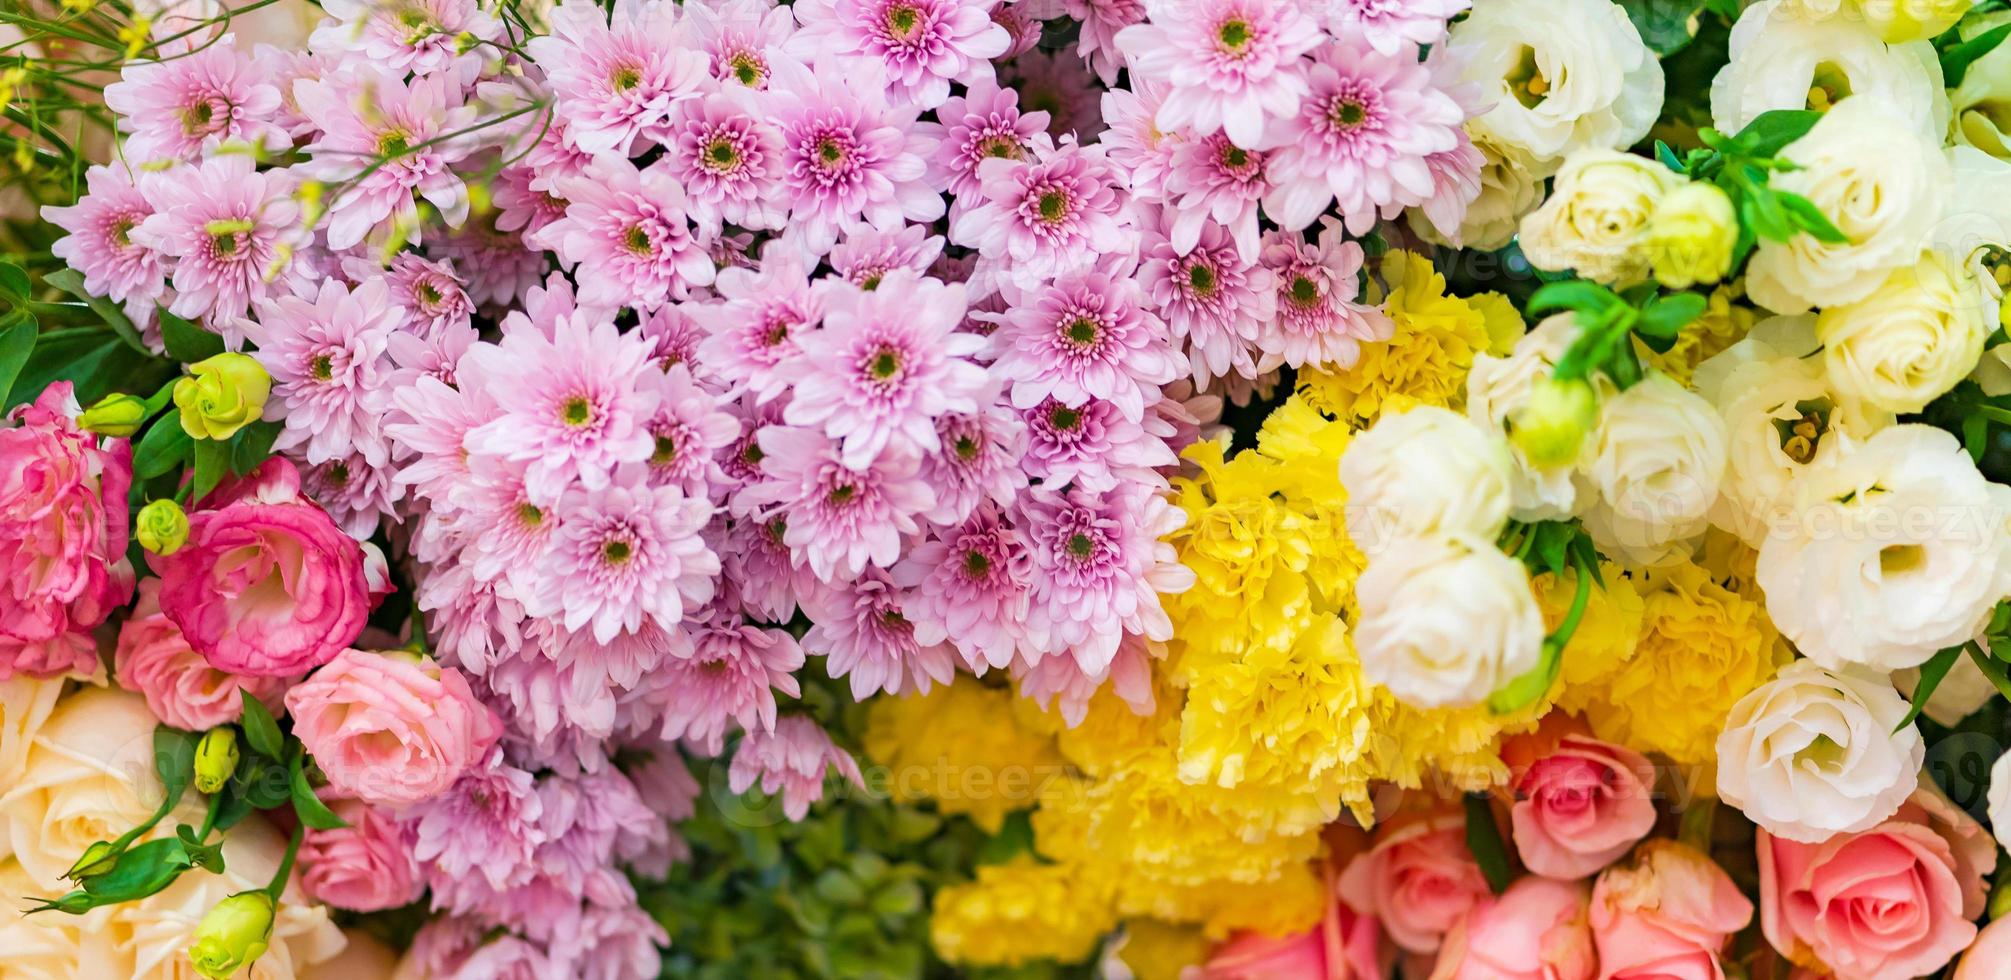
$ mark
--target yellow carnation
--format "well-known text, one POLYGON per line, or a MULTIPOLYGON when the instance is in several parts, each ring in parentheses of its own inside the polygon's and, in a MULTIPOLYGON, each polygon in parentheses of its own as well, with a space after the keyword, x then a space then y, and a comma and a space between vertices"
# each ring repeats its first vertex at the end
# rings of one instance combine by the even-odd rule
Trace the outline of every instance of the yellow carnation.
POLYGON ((1751 307, 1739 302, 1744 297, 1743 282, 1718 286, 1711 294, 1705 312, 1695 320, 1684 326, 1668 351, 1657 354, 1635 337, 1635 348, 1644 365, 1658 369, 1688 387, 1698 365, 1743 339, 1757 321, 1758 315, 1751 307))
POLYGON ((1117 920, 1108 890, 1093 887, 1066 865, 1039 863, 1027 857, 1006 863, 980 866, 975 881, 939 890, 932 907, 931 938, 937 953, 950 963, 967 966, 1017 966, 1044 958, 1072 964, 1090 957, 1102 936, 1114 927, 1117 920))
POLYGON ((1183 971, 1204 962, 1212 944, 1198 929, 1150 918, 1140 918, 1126 922, 1123 943, 1118 952, 1119 958, 1138 980, 1180 980, 1183 971))
MULTIPOLYGON (((1563 651, 1559 682, 1552 690, 1559 709, 1581 714, 1591 702, 1603 698, 1603 682, 1620 671, 1634 655, 1643 624, 1644 602, 1633 580, 1617 564, 1602 564, 1603 586, 1593 585, 1578 626, 1563 651)), ((1576 572, 1563 576, 1540 575, 1532 581, 1549 631, 1561 624, 1576 594, 1576 572)))
POLYGON ((876 699, 870 706, 864 744, 868 756, 886 768, 886 791, 898 802, 933 800, 942 814, 965 814, 986 831, 998 832, 1007 813, 1032 806, 1054 787, 1067 768, 1051 737, 1023 726, 1015 720, 1012 691, 991 687, 967 675, 960 675, 953 684, 934 687, 929 693, 876 699))
POLYGON ((1392 287, 1385 310, 1396 325, 1390 340, 1361 344, 1361 358, 1350 368, 1308 369, 1299 376, 1299 389, 1314 406, 1336 416, 1365 422, 1392 408, 1417 404, 1457 407, 1463 399, 1465 376, 1476 354, 1491 349, 1487 315, 1468 300, 1447 295, 1445 280, 1425 257, 1406 251, 1395 251, 1383 261, 1382 272, 1392 287))

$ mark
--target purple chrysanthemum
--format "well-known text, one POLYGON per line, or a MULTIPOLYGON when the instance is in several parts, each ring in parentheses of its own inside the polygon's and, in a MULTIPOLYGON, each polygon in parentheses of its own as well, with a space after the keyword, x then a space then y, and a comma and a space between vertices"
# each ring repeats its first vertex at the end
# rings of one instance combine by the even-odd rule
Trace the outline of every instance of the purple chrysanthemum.
POLYGON ((1030 293, 998 320, 999 326, 991 338, 995 355, 993 370, 1006 379, 1012 404, 1025 410, 1049 398, 1068 406, 1082 406, 1092 399, 1108 400, 1130 421, 1141 420, 1148 402, 1157 399, 1159 386, 1180 375, 1182 364, 1166 343, 1166 324, 1140 307, 1144 297, 1133 279, 1095 270, 1069 273, 1030 293))
POLYGON ((868 64, 884 73, 891 99, 927 110, 942 105, 949 96, 951 81, 968 85, 993 79, 991 60, 1004 54, 1011 42, 1008 32, 991 21, 989 11, 999 0, 799 0, 791 7, 801 26, 786 48, 807 63, 835 55, 842 59, 838 71, 851 67, 846 62, 868 64))

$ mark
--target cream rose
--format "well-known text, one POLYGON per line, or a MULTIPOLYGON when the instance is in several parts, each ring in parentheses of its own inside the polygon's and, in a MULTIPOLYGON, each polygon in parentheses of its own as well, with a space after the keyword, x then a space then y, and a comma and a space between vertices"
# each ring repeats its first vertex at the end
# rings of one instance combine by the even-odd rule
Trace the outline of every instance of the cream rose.
MULTIPOLYGON (((1468 375, 1466 407, 1469 419, 1499 437, 1506 437, 1510 417, 1525 404, 1535 383, 1549 377, 1575 335, 1574 313, 1563 313, 1546 318, 1519 339, 1507 356, 1477 354, 1468 375)), ((1514 465, 1510 483, 1512 518, 1528 521, 1562 519, 1575 515, 1579 503, 1575 465, 1536 468, 1512 443, 1509 448, 1514 465)))
POLYGON ((1971 275, 1937 252, 1924 252, 1913 266, 1893 271, 1874 292, 1854 302, 1828 307, 1819 314, 1816 325, 1829 378, 1841 393, 1875 408, 1896 413, 1916 412, 1971 373, 1995 324, 1984 316, 1985 296, 1971 275))
POLYGON ((1949 100, 1942 86, 1942 74, 1932 46, 1924 42, 1893 46, 1885 43, 1857 16, 1814 17, 1776 0, 1765 0, 1745 8, 1734 27, 1729 44, 1730 60, 1713 80, 1709 98, 1715 127, 1734 134, 1767 110, 1782 109, 1827 108, 1849 96, 1880 101, 1921 135, 1939 141, 1950 120, 1949 100))
POLYGON ((1488 540, 1468 535, 1401 540, 1374 558, 1360 577, 1355 591, 1362 613, 1355 640, 1365 677, 1419 708, 1477 704, 1503 684, 1537 666, 1545 628, 1524 567, 1488 540))
POLYGON ((1475 130, 1540 158, 1558 158, 1583 147, 1622 148, 1639 141, 1661 113, 1664 79, 1659 61, 1647 48, 1623 9, 1608 0, 1489 0, 1451 28, 1448 45, 1465 81, 1479 84, 1494 106, 1471 124, 1475 130))
POLYGON ((1707 401, 1666 376, 1653 373, 1635 385, 1604 400, 1585 475, 1599 498, 1585 513, 1585 526, 1602 549, 1641 564, 1660 564, 1678 555, 1677 545, 1705 530, 1726 466, 1726 437, 1722 420, 1707 401))
POLYGON ((1524 216, 1534 210, 1544 198, 1544 180, 1554 174, 1558 162, 1550 158, 1538 158, 1519 146, 1504 141, 1476 127, 1469 127, 1473 145, 1482 155, 1478 196, 1469 203, 1463 216, 1456 241, 1439 232, 1420 207, 1406 212, 1412 232, 1435 244, 1458 245, 1483 251, 1504 247, 1514 237, 1524 216))
POLYGON ((1453 411, 1435 406, 1420 406, 1401 413, 1386 414, 1348 446, 1339 463, 1339 475, 1349 494, 1345 520, 1352 540, 1373 557, 1378 547, 1398 537, 1467 534, 1489 539, 1499 535, 1509 516, 1512 463, 1507 443, 1453 411))
POLYGON ((1814 306, 1854 302, 1876 291, 1890 271, 1914 264, 1949 202, 1950 166, 1938 140, 1927 138, 1880 101, 1851 97, 1830 111, 1804 136, 1781 153, 1802 169, 1775 175, 1772 187, 1806 197, 1850 240, 1832 245, 1802 233, 1785 242, 1763 241, 1755 249, 1747 274, 1748 295, 1756 302, 1779 313, 1800 313, 1814 306))
MULTIPOLYGON (((25 775, 29 749, 55 707, 64 688, 64 679, 60 677, 43 679, 18 675, 0 684, 0 788, 18 785, 25 775)), ((0 859, 10 853, 4 835, 0 835, 0 859)))
POLYGON ((1990 772, 1990 780, 1987 791, 1988 819, 1994 834, 2001 845, 2011 849, 2011 752, 2005 752, 1995 761, 1990 772))
POLYGON ((1650 261, 1644 232, 1659 200, 1682 184, 1684 179, 1656 161, 1624 152, 1594 148, 1572 152, 1557 175, 1550 198, 1521 223, 1520 242, 1524 254, 1535 268, 1553 271, 1575 270, 1580 276, 1606 283, 1633 282, 1647 277, 1650 261))
MULTIPOLYGON (((1954 120, 1953 135, 1958 144, 1976 149, 2000 160, 2011 160, 2011 133, 2006 132, 2004 121, 2011 121, 2011 48, 2000 45, 1969 65, 1961 83, 1949 91, 1954 120)), ((2011 22, 2011 12, 1998 12, 1970 19, 1962 25, 1962 35, 1970 38, 2011 22)))
POLYGON ((1883 676, 1857 666, 1834 672, 1806 659, 1784 668, 1773 680, 1750 692, 1735 704, 1717 741, 1717 785, 1720 798, 1740 808, 1750 819, 1777 837, 1814 844, 1837 834, 1864 831, 1890 817, 1913 794, 1926 748, 1914 724, 1894 731, 1910 708, 1883 676))
POLYGON ((1919 665, 1940 649, 1969 640, 1985 625, 1997 600, 2011 591, 2011 489, 1985 480, 1952 434, 1922 424, 1903 424, 1886 428, 1832 463, 1806 470, 1796 485, 1796 519, 1775 531, 1759 547, 1756 576, 1775 624, 1806 655, 1833 670, 1853 663, 1884 672, 1919 665))
POLYGON ((81 978, 122 978, 132 975, 131 959, 116 947, 113 936, 100 927, 103 917, 76 917, 51 911, 28 917, 20 909, 26 896, 49 898, 60 892, 34 880, 17 862, 0 858, 0 893, 8 897, 0 903, 0 974, 11 980, 77 980, 81 978))

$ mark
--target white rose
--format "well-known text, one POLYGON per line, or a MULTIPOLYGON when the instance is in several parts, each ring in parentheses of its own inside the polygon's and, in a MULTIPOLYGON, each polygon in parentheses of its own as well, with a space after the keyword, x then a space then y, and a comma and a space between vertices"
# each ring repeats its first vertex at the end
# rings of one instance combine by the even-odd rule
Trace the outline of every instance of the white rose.
POLYGON ((1538 665, 1545 627, 1524 567, 1487 540, 1468 535, 1439 538, 1400 540, 1373 559, 1357 581, 1356 594, 1362 612, 1355 640, 1365 677, 1414 707, 1469 706, 1538 665))
POLYGON ((1875 408, 1896 413, 1916 412, 1971 373, 1995 324, 1984 319, 1984 294, 1970 275, 1936 252, 1925 252, 1913 266, 1893 271, 1874 292, 1855 302, 1828 307, 1819 314, 1815 331, 1824 345, 1824 360, 1828 376, 1839 392, 1875 408))
MULTIPOLYGON (((0 683, 0 788, 15 786, 25 774, 29 748, 56 705, 64 687, 64 678, 37 679, 22 674, 0 683)), ((10 853, 5 837, 0 835, 0 859, 10 853)))
POLYGON ((1339 475, 1348 493, 1346 522, 1351 539, 1373 556, 1376 547, 1397 537, 1467 534, 1490 539, 1499 535, 1508 519, 1512 463, 1506 441, 1491 435, 1464 417, 1440 406, 1419 406, 1403 412, 1385 415, 1351 442, 1339 462, 1339 475))
POLYGON ((1997 840, 2003 846, 2011 849, 2011 751, 1999 756, 1992 767, 1987 795, 1988 807, 1987 816, 1997 840))
POLYGON ((0 858, 0 894, 8 897, 0 903, 0 975, 10 980, 68 980, 129 977, 132 973, 131 958, 118 949, 111 933, 99 927, 103 917, 79 917, 57 912, 46 912, 31 916, 22 913, 26 897, 51 898, 65 890, 38 883, 16 862, 0 858))
POLYGON ((1684 179, 1656 161, 1624 152, 1597 148, 1577 150, 1566 159, 1556 178, 1550 198, 1522 221, 1519 241, 1525 256, 1535 268, 1554 271, 1575 270, 1580 276, 1606 283, 1632 282, 1647 278, 1650 258, 1643 235, 1649 219, 1662 197, 1683 183, 1684 179))
POLYGON ((1921 134, 1938 142, 1949 124, 1950 108, 1938 60, 1930 43, 1920 42, 1888 46, 1858 17, 1811 18, 1771 0, 1746 7, 1734 27, 1729 44, 1730 60, 1714 79, 1709 93, 1714 126, 1734 134, 1767 110, 1824 108, 1849 96, 1880 100, 1921 134))
MULTIPOLYGON (((1575 335, 1574 313, 1550 315, 1521 337, 1507 356, 1477 354, 1468 375, 1466 407, 1469 419, 1499 438, 1506 438, 1508 419, 1527 402, 1534 383, 1549 377, 1575 335)), ((1519 448, 1509 447, 1515 466, 1511 476, 1511 516, 1518 520, 1531 521, 1563 519, 1575 515, 1579 498, 1574 465, 1539 468, 1530 464, 1519 448)))
POLYGON ((1599 499, 1585 514, 1585 526, 1602 549, 1643 565, 1661 564, 1680 554, 1677 545, 1705 530, 1726 467, 1726 437, 1723 422, 1709 403, 1665 375, 1652 374, 1635 385, 1602 401, 1600 421, 1585 474, 1599 499))
POLYGON ((1756 576, 1775 624, 1806 655, 1834 670, 1855 663, 1884 672, 1919 665, 1939 650, 1968 640, 1985 625, 1997 600, 2011 591, 2011 489, 1985 480, 1952 434, 1917 423, 1888 427, 1828 465, 1807 468, 1796 484, 1796 521, 1775 531, 1760 545, 1756 576))
MULTIPOLYGON (((1999 696, 1997 689, 1968 656, 1958 656, 1949 671, 1935 687, 1923 710, 1925 716, 1946 727, 1954 727, 1999 696)), ((1909 698, 1917 688, 1921 672, 1916 668, 1906 668, 1894 672, 1890 677, 1897 691, 1909 698)), ((1987 642, 1979 640, 1987 651, 1987 642)))
POLYGON ((1465 20, 1452 25, 1448 45, 1453 56, 1464 65, 1462 79, 1479 84, 1494 106, 1472 123, 1474 129, 1540 158, 1556 158, 1583 147, 1623 148, 1642 139, 1661 112, 1664 79, 1661 66, 1621 7, 1606 0, 1492 0, 1476 6, 1465 20))
POLYGON ((1770 186, 1806 197, 1850 239, 1833 245, 1803 233, 1785 242, 1761 241, 1753 254, 1747 277, 1749 296, 1757 303, 1779 313, 1799 313, 1813 306, 1853 302, 1876 290, 1888 272, 1914 263, 1941 218, 1950 194, 1951 170, 1943 149, 1877 101, 1851 97, 1830 111, 1804 136, 1781 153, 1802 169, 1775 175, 1770 186))
POLYGON ((1428 219, 1421 207, 1408 210, 1410 229, 1429 242, 1491 251, 1507 245, 1514 237, 1523 218, 1542 203, 1545 179, 1553 175, 1558 162, 1551 158, 1537 158, 1519 146, 1507 143, 1477 127, 1469 127, 1473 144, 1484 160, 1478 176, 1479 194, 1465 209, 1456 238, 1442 234, 1428 219))
POLYGON ((1774 679, 1736 702, 1717 741, 1717 784, 1719 795, 1775 836, 1807 843, 1821 842, 1836 834, 1861 832, 1892 816, 1915 790, 1926 747, 1914 724, 1894 732, 1910 708, 1882 676, 1857 667, 1834 673, 1807 659, 1784 668, 1774 679))

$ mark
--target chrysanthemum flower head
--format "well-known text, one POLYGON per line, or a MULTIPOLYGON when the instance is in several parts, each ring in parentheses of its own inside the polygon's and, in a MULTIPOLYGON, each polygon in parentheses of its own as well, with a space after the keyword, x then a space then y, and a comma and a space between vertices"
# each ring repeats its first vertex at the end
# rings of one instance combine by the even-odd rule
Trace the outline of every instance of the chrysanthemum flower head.
POLYGON ((610 156, 597 159, 584 176, 559 179, 557 190, 569 201, 564 217, 551 223, 534 236, 536 243, 552 248, 566 265, 576 267, 581 303, 651 310, 672 299, 683 300, 693 287, 712 284, 716 270, 712 257, 692 233, 684 192, 666 160, 640 170, 628 161, 610 156))
POLYGON ((136 183, 133 174, 124 166, 92 166, 85 171, 85 194, 72 206, 45 206, 41 212, 43 219, 69 232, 51 246, 51 253, 82 273, 85 288, 94 295, 102 295, 127 306, 129 316, 139 322, 151 322, 153 300, 164 292, 164 258, 133 239, 133 232, 155 209, 136 183))
POLYGON ((842 226, 861 219, 879 228, 892 228, 904 221, 929 222, 945 213, 942 198, 922 181, 931 147, 927 135, 914 126, 916 108, 891 106, 874 70, 851 68, 816 72, 794 62, 777 64, 771 81, 769 109, 782 134, 784 182, 792 201, 790 234, 808 254, 820 255, 829 250, 842 226))
POLYGON ((928 109, 942 105, 949 96, 951 81, 968 84, 992 79, 991 60, 1005 54, 1011 40, 1005 29, 993 22, 988 12, 999 0, 802 0, 792 8, 801 25, 786 49, 808 63, 836 54, 843 59, 868 61, 886 75, 889 94, 897 101, 928 109))
POLYGON ((822 797, 827 770, 834 770, 857 787, 864 788, 863 777, 851 755, 834 745, 828 734, 814 720, 798 714, 779 718, 772 733, 755 730, 747 732, 735 752, 729 771, 729 788, 735 792, 744 792, 758 783, 763 793, 782 796, 784 813, 792 820, 802 820, 812 804, 822 797))
POLYGON ((1052 143, 1046 133, 1048 118, 1046 112, 1020 112, 1018 92, 989 80, 973 82, 964 94, 951 97, 935 110, 938 122, 917 124, 932 131, 937 141, 929 162, 928 180, 935 186, 949 191, 959 203, 976 193, 980 185, 976 170, 984 160, 993 158, 1020 159, 1038 146, 1044 151, 1052 143))
POLYGON ((1298 233, 1279 231, 1267 236, 1260 261, 1272 272, 1277 292, 1277 317, 1267 323, 1255 341, 1261 355, 1257 369, 1267 371, 1282 363, 1297 368, 1311 363, 1343 370, 1354 365, 1362 342, 1388 340, 1395 328, 1390 318, 1372 306, 1357 302, 1364 254, 1359 244, 1346 240, 1339 222, 1330 217, 1324 220, 1318 241, 1309 243, 1298 233))
POLYGON ((592 490, 581 487, 569 491, 554 508, 561 528, 545 557, 538 592, 525 598, 532 615, 557 617, 569 631, 590 628, 597 643, 611 643, 620 632, 639 633, 646 624, 668 631, 711 598, 720 562, 700 535, 711 515, 711 504, 703 497, 689 497, 675 484, 650 485, 643 466, 632 464, 619 470, 608 484, 592 490))
POLYGON ((855 578, 832 582, 808 611, 814 622, 802 640, 807 653, 826 656, 826 668, 832 679, 845 679, 855 700, 863 700, 878 692, 897 694, 911 690, 925 694, 934 684, 947 683, 956 675, 957 657, 948 642, 922 643, 913 624, 904 614, 904 592, 881 569, 870 569, 855 578))
POLYGON ((405 317, 403 311, 391 301, 389 284, 381 277, 368 280, 352 290, 336 280, 326 280, 307 298, 284 296, 258 303, 256 321, 245 321, 245 332, 259 346, 256 356, 274 381, 274 417, 283 417, 285 426, 274 447, 280 450, 298 449, 310 463, 325 463, 357 453, 373 467, 387 463, 389 450, 372 400, 391 372, 386 343, 405 317))
POLYGON ((573 0, 556 6, 548 15, 552 33, 527 41, 526 49, 546 73, 576 145, 587 152, 627 154, 639 139, 655 137, 678 100, 695 95, 708 70, 705 55, 685 43, 688 33, 677 17, 678 6, 670 0, 618 0, 611 15, 589 0, 573 0))
POLYGON ((462 85, 473 81, 488 60, 494 60, 494 51, 469 42, 493 42, 502 34, 502 24, 475 0, 331 0, 322 7, 329 16, 309 40, 317 50, 333 53, 356 52, 369 62, 403 74, 427 75, 449 71, 462 85))
POLYGON ((466 156, 471 147, 448 136, 472 123, 476 108, 463 104, 460 86, 447 76, 433 76, 404 81, 379 69, 365 69, 338 79, 299 82, 295 88, 301 111, 319 128, 319 137, 304 149, 310 158, 302 169, 330 185, 344 187, 329 206, 327 231, 330 248, 340 250, 354 246, 374 230, 387 230, 393 225, 416 242, 422 234, 414 193, 434 205, 448 224, 458 226, 466 220, 469 204, 465 183, 451 166, 466 156))
POLYGON ((1301 56, 1319 46, 1326 38, 1296 0, 1147 0, 1148 21, 1119 30, 1114 40, 1134 75, 1169 84, 1169 92, 1156 117, 1161 130, 1191 130, 1203 136, 1224 130, 1238 146, 1257 147, 1267 121, 1292 116, 1308 91, 1301 56))
POLYGON ((983 202, 961 213, 952 221, 951 240, 1008 263, 1006 273, 1015 281, 1028 286, 1122 249, 1121 200, 1118 177, 1100 149, 1065 141, 1040 158, 988 158, 977 167, 983 202))
POLYGON ((275 153, 291 145, 286 132, 273 121, 281 105, 280 93, 259 62, 238 48, 229 34, 202 48, 161 61, 129 63, 122 71, 121 80, 105 87, 103 100, 120 118, 121 128, 130 133, 123 154, 136 165, 172 160, 190 162, 227 144, 236 144, 238 152, 249 153, 258 146, 275 153))
POLYGON ((776 691, 794 697, 801 691, 793 672, 802 666, 805 654, 794 638, 785 630, 757 627, 736 619, 715 619, 692 630, 693 646, 689 657, 668 659, 653 677, 650 698, 662 703, 662 738, 686 739, 715 755, 722 747, 729 723, 737 723, 742 729, 772 731, 777 721, 776 691))
POLYGON ((929 539, 915 545, 892 571, 892 581, 905 590, 901 611, 914 628, 916 642, 926 645, 951 644, 968 669, 975 674, 1009 665, 1023 634, 1031 565, 1024 539, 1001 515, 987 509, 955 528, 937 528, 929 539))
POLYGON ((189 319, 206 318, 230 339, 236 336, 233 324, 256 300, 297 291, 315 278, 300 253, 310 244, 309 232, 299 225, 299 206, 292 196, 295 184, 292 175, 286 170, 257 171, 249 154, 222 154, 194 166, 164 174, 146 190, 156 210, 128 232, 132 240, 162 256, 174 256, 170 312, 189 319))
POLYGON ((1158 593, 1182 591, 1194 582, 1193 573, 1176 562, 1172 546, 1159 540, 1184 522, 1184 515, 1143 485, 1127 484, 1107 493, 1032 489, 1021 497, 1020 516, 1034 562, 1029 625, 1047 634, 1047 655, 1073 655, 1087 672, 1099 673, 1108 667, 1124 634, 1136 633, 1157 641, 1172 635, 1158 593))
POLYGON ((670 152, 671 171, 685 191, 688 209, 696 226, 706 235, 717 235, 726 222, 745 229, 780 229, 787 215, 787 200, 779 193, 782 168, 780 137, 748 90, 734 86, 679 103, 667 125, 664 141, 670 152))
POLYGON ((1160 386, 1180 375, 1182 364, 1165 341, 1165 325, 1142 307, 1144 294, 1123 271, 1092 270, 1069 273, 1032 291, 1002 317, 991 339, 995 353, 994 370, 1006 379, 1014 407, 1031 408, 1050 396, 1065 406, 1081 407, 1092 399, 1109 400, 1128 421, 1141 421, 1148 403, 1157 400, 1160 386))

